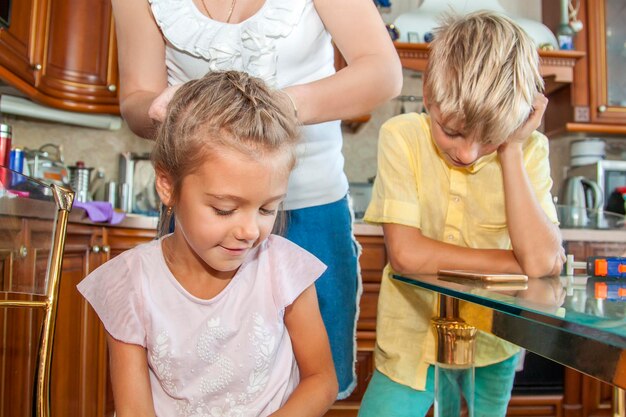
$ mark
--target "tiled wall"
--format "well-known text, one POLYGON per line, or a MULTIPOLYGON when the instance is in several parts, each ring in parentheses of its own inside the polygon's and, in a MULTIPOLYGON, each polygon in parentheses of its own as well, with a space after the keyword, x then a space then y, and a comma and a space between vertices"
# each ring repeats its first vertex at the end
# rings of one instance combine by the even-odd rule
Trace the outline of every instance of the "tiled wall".
POLYGON ((13 127, 13 146, 32 149, 37 149, 46 143, 53 143, 62 147, 64 159, 67 165, 74 165, 77 160, 85 161, 85 166, 104 169, 106 180, 118 180, 118 154, 127 151, 141 153, 150 152, 152 146, 150 142, 134 135, 125 124, 118 130, 102 130, 90 128, 77 127, 56 123, 49 123, 6 116, 2 119, 13 127))

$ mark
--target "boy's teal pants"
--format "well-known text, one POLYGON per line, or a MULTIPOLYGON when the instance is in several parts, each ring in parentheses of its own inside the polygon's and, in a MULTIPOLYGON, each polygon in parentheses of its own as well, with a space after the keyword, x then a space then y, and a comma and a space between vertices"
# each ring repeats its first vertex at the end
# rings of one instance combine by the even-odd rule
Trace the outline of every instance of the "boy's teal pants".
MULTIPOLYGON (((376 370, 369 384, 362 401, 358 417, 424 417, 434 401, 435 366, 429 366, 425 391, 419 391, 402 384, 393 381, 383 374, 376 370)), ((489 366, 475 368, 475 386, 474 417, 504 417, 511 394, 519 353, 506 360, 489 366)), ((453 404, 442 405, 450 408, 453 404)), ((452 397, 450 401, 459 401, 452 397)))

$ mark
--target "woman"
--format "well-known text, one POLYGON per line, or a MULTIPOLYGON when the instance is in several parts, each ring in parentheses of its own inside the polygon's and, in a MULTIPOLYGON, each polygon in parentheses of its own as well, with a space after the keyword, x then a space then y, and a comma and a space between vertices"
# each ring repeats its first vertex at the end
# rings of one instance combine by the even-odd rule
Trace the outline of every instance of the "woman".
POLYGON ((120 75, 120 95, 122 115, 135 133, 151 139, 155 127, 162 119, 166 105, 180 84, 214 70, 242 70, 260 78, 284 91, 303 127, 297 165, 291 176, 284 206, 288 219, 286 237, 315 255, 329 267, 316 284, 321 312, 328 332, 340 388, 338 398, 346 398, 355 387, 355 328, 360 290, 358 271, 358 248, 352 232, 352 219, 347 198, 348 182, 343 170, 342 141, 340 121, 370 112, 373 108, 399 94, 403 77, 399 59, 376 8, 371 0, 175 0, 112 0, 117 31, 120 75), (349 64, 336 74, 334 68, 333 42, 349 64))

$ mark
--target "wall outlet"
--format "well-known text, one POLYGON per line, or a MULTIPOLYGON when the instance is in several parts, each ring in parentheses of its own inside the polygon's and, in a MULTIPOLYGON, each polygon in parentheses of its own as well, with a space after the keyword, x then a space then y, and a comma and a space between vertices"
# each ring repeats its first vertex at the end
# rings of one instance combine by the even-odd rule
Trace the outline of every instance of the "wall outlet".
POLYGON ((587 106, 575 106, 574 109, 574 121, 577 122, 589 122, 590 120, 590 108, 587 106))

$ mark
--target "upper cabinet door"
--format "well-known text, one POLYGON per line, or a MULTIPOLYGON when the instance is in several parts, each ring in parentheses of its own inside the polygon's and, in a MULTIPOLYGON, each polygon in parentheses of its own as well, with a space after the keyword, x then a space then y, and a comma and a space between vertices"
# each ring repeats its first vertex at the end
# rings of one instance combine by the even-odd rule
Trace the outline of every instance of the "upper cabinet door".
POLYGON ((110 0, 49 0, 49 5, 43 66, 37 89, 41 94, 40 101, 72 110, 112 113, 118 113, 117 83, 118 79, 115 37, 110 0))
POLYGON ((590 91, 590 106, 592 123, 626 124, 626 24, 626 3, 622 0, 588 0, 589 26, 590 91))
POLYGON ((8 28, 0 28, 0 78, 11 84, 21 84, 32 89, 37 79, 38 71, 41 67, 42 47, 42 37, 47 1, 43 0, 19 0, 12 2, 12 9, 8 28))
POLYGON ((119 114, 117 86, 118 78, 116 45, 110 0, 13 0, 10 27, 0 30, 0 79, 21 91, 35 101, 53 107, 67 110, 119 114))

